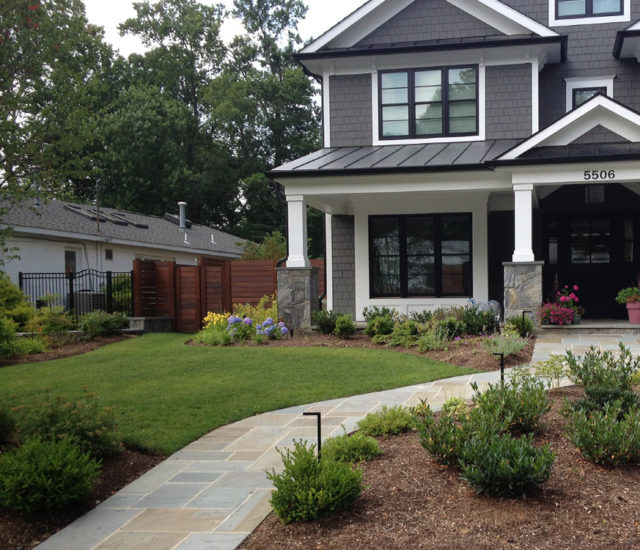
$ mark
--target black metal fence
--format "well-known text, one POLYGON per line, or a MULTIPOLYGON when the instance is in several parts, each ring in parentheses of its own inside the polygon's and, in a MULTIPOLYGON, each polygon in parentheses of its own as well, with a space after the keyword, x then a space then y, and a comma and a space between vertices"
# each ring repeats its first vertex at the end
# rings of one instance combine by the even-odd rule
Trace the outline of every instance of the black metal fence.
POLYGON ((30 297, 35 308, 47 305, 62 306, 67 310, 79 316, 92 311, 101 310, 111 313, 120 312, 130 316, 133 315, 133 272, 103 272, 92 269, 87 269, 79 272, 61 273, 19 273, 19 285, 23 293, 30 297))

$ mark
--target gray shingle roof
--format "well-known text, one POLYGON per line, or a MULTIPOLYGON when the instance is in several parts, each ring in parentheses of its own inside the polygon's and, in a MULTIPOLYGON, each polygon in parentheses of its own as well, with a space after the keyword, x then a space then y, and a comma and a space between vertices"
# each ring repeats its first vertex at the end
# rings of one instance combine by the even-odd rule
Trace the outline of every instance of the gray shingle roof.
POLYGON ((32 202, 11 209, 1 216, 0 223, 9 226, 15 227, 17 232, 21 228, 31 228, 66 232, 78 235, 113 239, 154 246, 160 249, 167 247, 180 248, 191 252, 240 256, 244 253, 238 243, 245 243, 245 239, 201 225, 193 224, 185 230, 189 244, 185 244, 185 233, 180 231, 177 216, 157 217, 110 208, 100 208, 101 220, 98 234, 95 212, 95 207, 57 200, 52 200, 35 209, 32 202), (173 221, 167 218, 172 217, 173 221))

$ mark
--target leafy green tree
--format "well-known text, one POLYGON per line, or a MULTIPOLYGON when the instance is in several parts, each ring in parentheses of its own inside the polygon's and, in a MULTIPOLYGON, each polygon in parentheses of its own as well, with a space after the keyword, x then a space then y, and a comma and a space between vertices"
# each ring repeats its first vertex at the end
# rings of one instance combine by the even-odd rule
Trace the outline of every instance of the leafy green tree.
POLYGON ((243 246, 244 248, 242 259, 249 260, 279 260, 287 257, 287 243, 283 234, 277 230, 272 233, 267 233, 260 244, 250 241, 246 241, 243 246))

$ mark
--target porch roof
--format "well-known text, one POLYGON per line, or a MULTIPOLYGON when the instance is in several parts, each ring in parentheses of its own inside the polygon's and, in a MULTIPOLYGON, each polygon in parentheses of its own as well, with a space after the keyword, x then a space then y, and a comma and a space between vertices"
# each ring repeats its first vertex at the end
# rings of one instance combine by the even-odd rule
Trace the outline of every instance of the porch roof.
POLYGON ((309 176, 353 175, 413 172, 424 172, 454 170, 482 170, 490 168, 487 163, 496 159, 505 152, 517 145, 520 140, 510 139, 497 140, 475 141, 466 142, 373 146, 335 147, 324 148, 269 171, 268 176, 275 178, 309 176))
POLYGON ((538 164, 554 164, 598 161, 602 162, 618 160, 638 160, 640 156, 640 142, 613 142, 609 143, 576 143, 560 146, 544 146, 529 150, 516 159, 508 160, 497 160, 491 164, 495 165, 538 164))

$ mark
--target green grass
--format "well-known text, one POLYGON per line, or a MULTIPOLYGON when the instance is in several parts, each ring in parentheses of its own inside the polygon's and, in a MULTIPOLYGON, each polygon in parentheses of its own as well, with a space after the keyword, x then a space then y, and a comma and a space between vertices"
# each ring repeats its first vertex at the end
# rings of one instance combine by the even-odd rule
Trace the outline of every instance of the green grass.
POLYGON ((125 444, 163 454, 174 452, 205 433, 222 425, 256 414, 290 406, 403 386, 473 372, 469 370, 417 356, 384 350, 359 349, 266 347, 199 347, 183 345, 187 337, 183 334, 150 334, 107 346, 83 355, 46 362, 0 368, 0 398, 19 404, 38 399, 44 389, 71 399, 81 397, 83 385, 89 387, 97 396, 101 405, 115 407, 118 417, 125 444))

